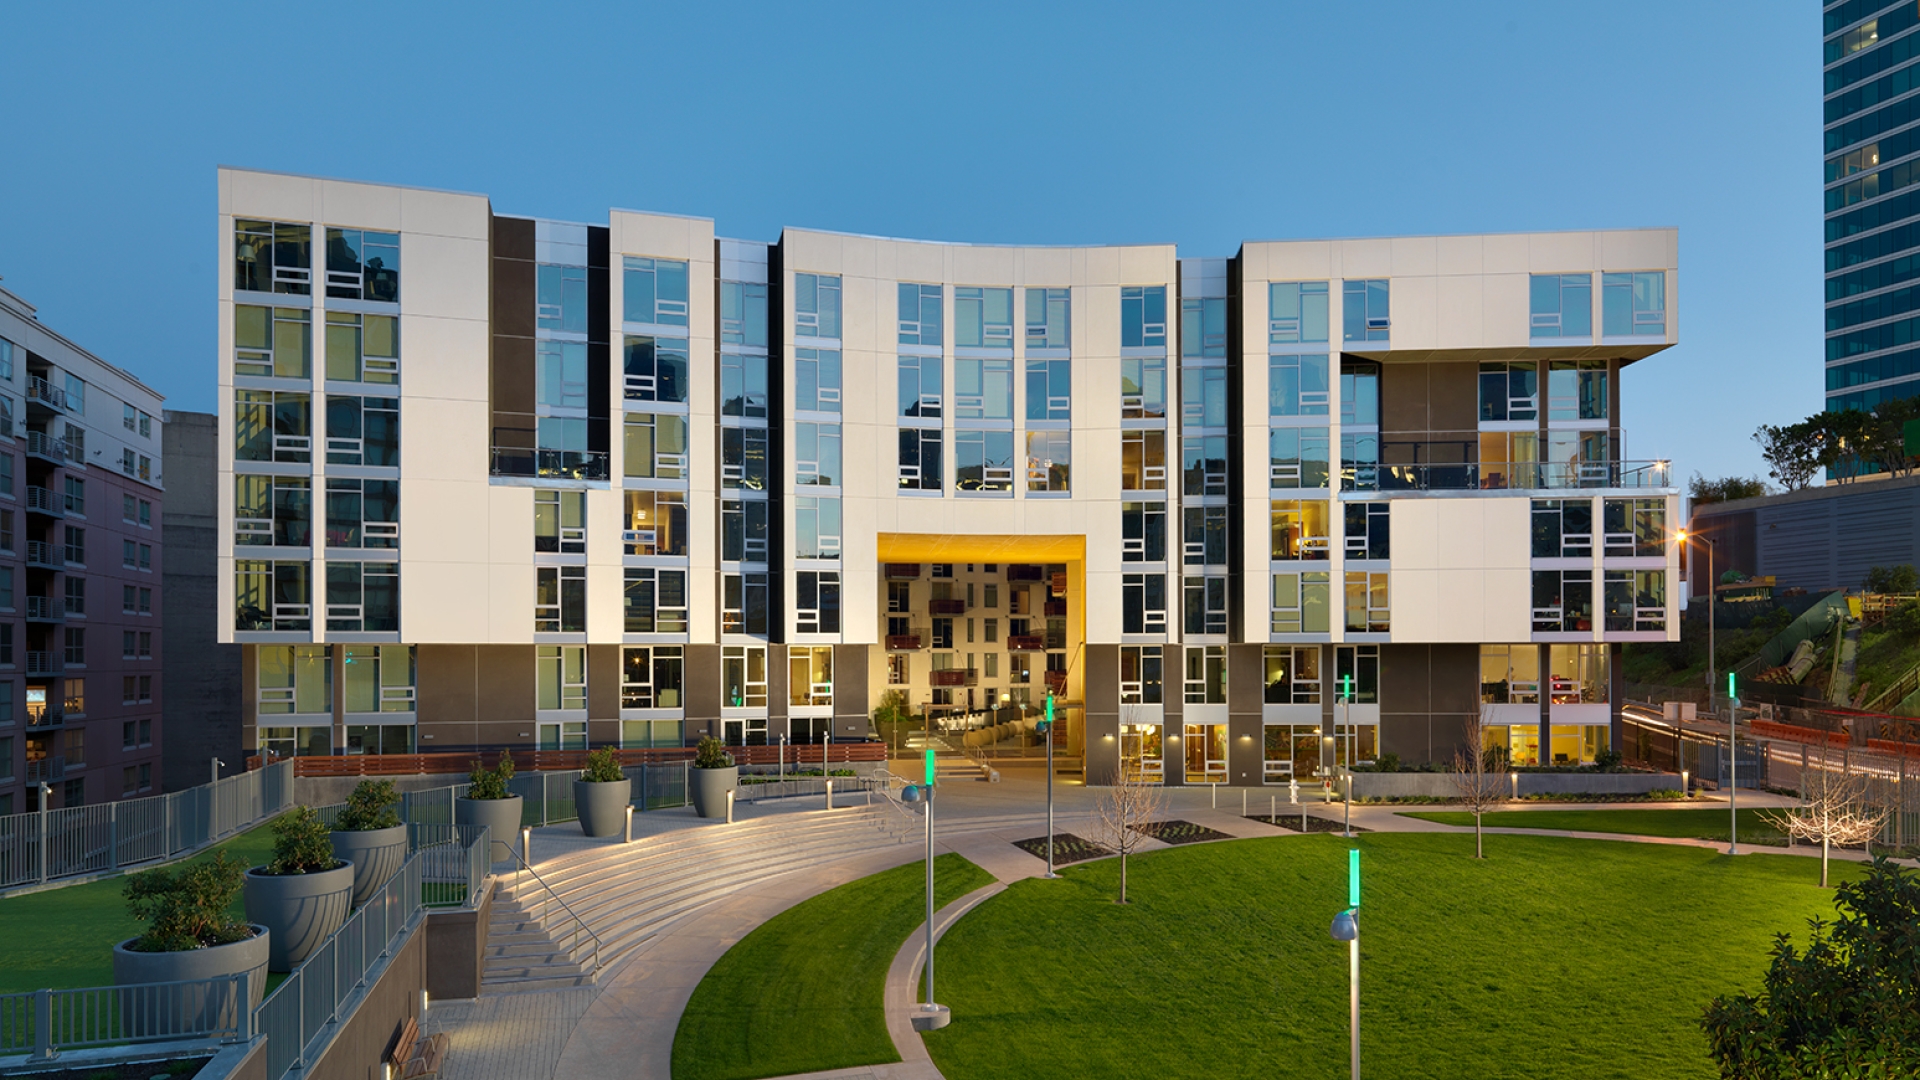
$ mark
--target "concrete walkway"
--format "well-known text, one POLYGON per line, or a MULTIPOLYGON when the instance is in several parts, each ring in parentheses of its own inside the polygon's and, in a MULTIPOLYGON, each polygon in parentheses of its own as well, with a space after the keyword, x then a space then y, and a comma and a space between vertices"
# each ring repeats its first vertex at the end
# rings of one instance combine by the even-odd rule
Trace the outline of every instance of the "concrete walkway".
MULTIPOLYGON (((594 986, 433 1003, 422 1027, 454 1036, 444 1080, 629 1080, 670 1080, 672 1044, 682 1012, 701 979, 731 946, 774 915, 841 884, 924 858, 922 843, 883 843, 876 837, 875 850, 765 880, 717 902, 616 965, 594 986)), ((1019 880, 1044 874, 1044 862, 1013 845, 1015 841, 1045 836, 1044 781, 1039 771, 1014 765, 1003 770, 1003 783, 944 783, 936 830, 936 851, 958 853, 994 876, 997 882, 948 905, 935 915, 936 939, 966 911, 1019 880)), ((885 993, 889 1031, 902 1062, 823 1072, 784 1080, 940 1080, 912 1021, 924 951, 924 923, 906 941, 889 969, 885 993)), ((1169 789, 1160 818, 1187 820, 1235 838, 1296 836, 1300 833, 1241 816, 1242 790, 1169 789)), ((1467 832, 1471 830, 1402 816, 1402 811, 1443 810, 1447 806, 1355 805, 1351 823, 1372 832, 1467 832)), ((1097 791, 1056 780, 1055 831, 1089 835, 1097 791)), ((1488 827, 1488 834, 1552 836, 1722 849, 1722 842, 1634 835, 1488 827)), ((1699 799, 1686 804, 1518 804, 1514 810, 1726 808, 1723 799, 1699 799)), ((577 832, 536 830, 535 865, 581 850, 577 832)), ((635 816, 649 834, 715 825, 667 812, 635 816)), ((755 807, 755 818, 818 806, 813 798, 755 807)), ((1246 813, 1268 813, 1272 788, 1246 789, 1246 813)), ((1339 823, 1344 812, 1341 805, 1308 804, 1308 816, 1339 823)), ((1742 847, 1741 851, 1818 857, 1818 848, 1742 847)), ((1742 792, 1741 807, 1790 804, 1791 800, 1742 792)), ((1863 860, 1863 853, 1833 851, 1832 858, 1863 860)), ((1148 838, 1139 852, 1170 846, 1148 838)), ((1282 815, 1301 808, 1278 803, 1282 815)))

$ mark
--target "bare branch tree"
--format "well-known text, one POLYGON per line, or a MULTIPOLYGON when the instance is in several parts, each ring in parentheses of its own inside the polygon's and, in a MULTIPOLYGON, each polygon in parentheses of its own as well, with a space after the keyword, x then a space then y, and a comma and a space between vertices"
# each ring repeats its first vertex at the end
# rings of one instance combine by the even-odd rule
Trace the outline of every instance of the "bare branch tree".
POLYGON ((1796 839, 1819 842, 1821 846, 1820 887, 1828 887, 1830 846, 1865 845, 1878 835, 1888 818, 1888 809, 1869 803, 1867 779, 1864 775, 1838 773, 1822 768, 1802 771, 1801 784, 1806 805, 1765 814, 1761 817, 1796 839))
POLYGON ((1466 727, 1467 747, 1456 750, 1449 777, 1465 805, 1474 814, 1476 859, 1484 859, 1482 815, 1486 810, 1506 801, 1504 777, 1489 767, 1489 752, 1485 746, 1486 726, 1483 715, 1476 714, 1466 727))
POLYGON ((1140 847, 1147 836, 1141 829, 1161 813, 1164 805, 1164 789, 1138 775, 1129 775, 1123 770, 1112 786, 1103 789, 1097 799, 1093 840, 1120 855, 1119 904, 1127 903, 1127 859, 1129 854, 1140 847))

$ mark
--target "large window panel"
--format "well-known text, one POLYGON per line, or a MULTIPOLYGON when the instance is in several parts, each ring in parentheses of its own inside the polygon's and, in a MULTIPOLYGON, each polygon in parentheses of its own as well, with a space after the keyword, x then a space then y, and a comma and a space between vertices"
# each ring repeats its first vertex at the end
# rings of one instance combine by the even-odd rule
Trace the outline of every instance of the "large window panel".
POLYGON ((1121 415, 1123 419, 1158 419, 1166 417, 1167 387, 1167 363, 1164 357, 1122 358, 1121 363, 1121 415))
POLYGON ((1027 349, 1052 348, 1070 348, 1071 318, 1070 290, 1065 288, 1042 288, 1028 287, 1024 289, 1026 344, 1027 349))
POLYGON ((240 389, 235 391, 235 459, 241 461, 270 461, 294 463, 309 463, 312 451, 311 394, 240 389))
POLYGON ((1386 572, 1346 571, 1345 576, 1345 626, 1348 631, 1383 633, 1389 631, 1389 576, 1386 572))
POLYGON ((841 628, 841 591, 840 576, 837 571, 828 572, 802 571, 796 574, 795 629, 797 633, 838 634, 841 628))
POLYGON ((1227 494, 1228 453, 1228 438, 1223 435, 1189 436, 1182 439, 1183 493, 1190 496, 1223 496, 1227 494))
POLYGON ((270 545, 304 547, 312 545, 312 483, 309 478, 235 475, 235 543, 239 545, 270 545))
POLYGON ((841 551, 841 502, 838 498, 826 497, 800 496, 795 499, 795 530, 794 557, 806 559, 839 559, 841 551))
MULTIPOLYGON (((721 415, 726 416, 765 419, 768 414, 768 358, 764 356, 735 353, 723 353, 721 359, 721 415)), ((797 352, 812 352, 815 350, 797 350, 797 352)))
POLYGON ((764 283, 734 282, 727 281, 720 284, 721 343, 763 348, 768 347, 768 286, 764 283))
POLYGON ((766 490, 768 486, 768 431, 763 428, 741 428, 730 427, 722 429, 721 485, 725 489, 766 490))
POLYGON ((687 402, 689 358, 687 339, 634 335, 624 337, 624 397, 628 400, 680 403, 687 402))
POLYGON ((1223 298, 1189 298, 1181 300, 1181 357, 1186 358, 1225 358, 1227 349, 1227 301, 1223 298))
POLYGON ((1327 488, 1329 475, 1329 429, 1322 427, 1306 428, 1276 427, 1270 430, 1269 441, 1270 452, 1269 485, 1272 489, 1327 488))
POLYGON ((688 262, 668 259, 625 257, 623 261, 624 322, 687 327, 689 312, 689 279, 688 262))
POLYGON ((1121 344, 1123 348, 1165 347, 1167 334, 1167 290, 1165 286, 1123 286, 1121 292, 1121 344))
POLYGON ((624 518, 622 522, 622 540, 625 554, 647 556, 683 556, 687 554, 687 497, 685 492, 669 491, 628 490, 624 494, 624 518))
MULTIPOLYGON (((955 363, 954 416, 959 419, 984 420, 1011 420, 1013 413, 1013 360, 957 359, 955 363)), ((919 415, 930 415, 923 410, 919 415)))
POLYGON ((310 225, 236 219, 234 223, 235 235, 235 253, 234 290, 239 291, 272 292, 293 295, 310 295, 312 282, 312 230, 310 225))
POLYGON ((798 412, 839 413, 841 409, 841 355, 838 351, 798 347, 795 351, 794 409, 798 412))
POLYGON ((689 474, 687 446, 688 418, 678 414, 628 413, 624 416, 624 475, 631 478, 665 480, 686 480, 689 474))
POLYGON ((759 500, 728 499, 722 501, 722 561, 766 563, 768 556, 769 518, 769 503, 759 500))
POLYGON ((1387 279, 1351 280, 1343 282, 1343 339, 1348 342, 1383 342, 1388 340, 1390 328, 1390 283, 1387 279))
POLYGON ((312 347, 311 313, 304 309, 276 308, 248 305, 234 305, 234 330, 235 352, 233 373, 237 375, 306 379, 311 377, 312 347))
POLYGON ((990 348, 1011 350, 1013 342, 1013 290, 1009 288, 975 287, 957 287, 955 291, 955 346, 966 348, 990 348))
POLYGON ((797 336, 836 339, 841 337, 841 277, 797 272, 794 276, 795 285, 794 308, 795 332, 797 336))
POLYGON ((1281 572, 1272 574, 1271 633, 1309 633, 1324 634, 1330 632, 1331 591, 1330 574, 1325 571, 1281 572))
POLYGON ((903 344, 936 347, 943 345, 943 285, 902 283, 897 286, 898 300, 898 343, 903 344))
POLYGON ((326 233, 326 296, 336 298, 392 303, 399 302, 400 239, 397 233, 345 228, 327 228, 326 233))
POLYGON ((841 468, 841 425, 801 421, 795 424, 794 468, 795 484, 802 486, 839 486, 844 478, 841 468))
POLYGON ((1162 633, 1166 631, 1166 577, 1161 574, 1123 574, 1123 633, 1162 633))
POLYGON ((901 428, 898 432, 898 485, 901 490, 938 491, 943 489, 942 458, 942 432, 937 428, 901 428))
POLYGON ((655 633, 672 634, 687 633, 687 613, 686 570, 645 567, 626 567, 624 573, 624 630, 628 633, 655 633))
POLYGON ((1072 444, 1071 431, 1041 431, 1026 433, 1027 487, 1028 492, 1066 493, 1070 491, 1072 444))
POLYGON ((1007 431, 958 430, 954 433, 956 490, 972 492, 1011 492, 1013 477, 1013 432, 1007 431))
POLYGON ((1166 504, 1162 502, 1122 502, 1122 559, 1127 562, 1164 562, 1166 557, 1166 504))
POLYGON ((1532 275, 1530 281, 1530 336, 1537 339, 1566 337, 1589 338, 1592 334, 1592 277, 1590 273, 1532 275))
POLYGON ((1538 366, 1535 362, 1486 362, 1479 365, 1479 392, 1480 418, 1481 422, 1535 421, 1538 417, 1538 366))
POLYGON ((328 548, 394 549, 398 547, 399 481, 328 478, 326 482, 326 540, 328 548))
POLYGON ((1181 421, 1184 426, 1194 427, 1222 428, 1228 425, 1228 373, 1224 367, 1202 367, 1198 368, 1183 368, 1181 374, 1181 421))
POLYGON ((1329 502, 1325 500, 1272 500, 1271 505, 1271 560, 1317 560, 1330 558, 1329 502))
POLYGON ((1664 336, 1666 332, 1664 271, 1610 272, 1603 274, 1603 337, 1664 336))
POLYGON ((1328 416, 1330 402, 1328 358, 1323 354, 1280 354, 1269 357, 1269 416, 1328 416))
POLYGON ((1318 343, 1329 341, 1329 293, 1327 281, 1312 282, 1283 282, 1269 284, 1269 341, 1273 344, 1318 343))
POLYGON ((1026 419, 1036 421, 1069 421, 1071 417, 1071 361, 1066 359, 1038 360, 1028 359, 1026 363, 1026 419))
POLYGON ((399 568, 397 563, 360 563, 329 560, 326 564, 327 586, 327 629, 331 631, 397 632, 399 611, 399 568))

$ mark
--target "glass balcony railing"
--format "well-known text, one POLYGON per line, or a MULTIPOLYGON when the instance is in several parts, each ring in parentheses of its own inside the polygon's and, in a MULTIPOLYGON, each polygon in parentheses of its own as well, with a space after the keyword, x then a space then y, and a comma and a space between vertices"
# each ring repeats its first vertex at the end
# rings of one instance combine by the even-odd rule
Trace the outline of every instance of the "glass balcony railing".
POLYGON ((495 447, 492 454, 492 474, 496 476, 513 476, 579 480, 607 480, 609 476, 609 456, 606 452, 543 450, 495 447))
POLYGON ((1391 464, 1343 462, 1340 468, 1340 487, 1347 491, 1541 490, 1574 489, 1656 489, 1672 487, 1670 461, 1586 461, 1563 463, 1536 462, 1391 464))

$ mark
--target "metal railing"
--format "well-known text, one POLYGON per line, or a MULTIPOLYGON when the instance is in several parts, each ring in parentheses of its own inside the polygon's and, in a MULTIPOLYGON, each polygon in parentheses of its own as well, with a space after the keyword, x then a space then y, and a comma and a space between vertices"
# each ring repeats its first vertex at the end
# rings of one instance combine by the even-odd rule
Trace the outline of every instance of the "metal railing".
POLYGON ((769 799, 809 796, 824 797, 827 783, 832 783, 836 799, 842 795, 881 792, 886 791, 885 766, 878 766, 881 775, 876 778, 873 773, 837 776, 742 774, 738 782, 736 801, 754 803, 769 799))
MULTIPOLYGON (((580 964, 584 975, 592 975, 599 965, 602 942, 585 922, 526 861, 522 855, 509 844, 508 848, 515 863, 516 895, 518 899, 520 873, 528 874, 540 887, 540 909, 536 920, 557 945, 566 938, 568 958, 580 964), (569 922, 555 926, 550 920, 552 908, 556 903, 566 915, 569 922)), ((527 913, 532 914, 531 907, 526 907, 527 913)))
POLYGON ((64 516, 65 511, 63 498, 46 488, 29 485, 26 489, 27 503, 28 509, 58 516, 64 516))
POLYGON ((26 398, 29 402, 37 401, 62 410, 68 409, 64 390, 54 386, 45 378, 31 375, 27 381, 26 398))
POLYGON ((1673 487, 1669 461, 1606 461, 1548 462, 1385 463, 1343 462, 1339 468, 1341 489, 1351 491, 1515 490, 1581 489, 1659 489, 1673 487))
POLYGON ((186 1039, 243 1041, 251 1037, 252 1013, 247 972, 201 980, 0 994, 0 1054, 28 1053, 30 1062, 47 1062, 60 1052, 92 1047, 186 1039))
POLYGON ((29 453, 64 462, 73 456, 70 452, 67 440, 53 437, 44 432, 29 430, 27 434, 27 449, 29 453))
POLYGON ((0 889, 80 875, 98 873, 187 854, 281 812, 293 804, 293 776, 290 763, 280 763, 182 791, 149 797, 0 817, 0 889))
POLYGON ((42 541, 27 541, 26 560, 29 565, 56 568, 64 567, 64 547, 42 541))

